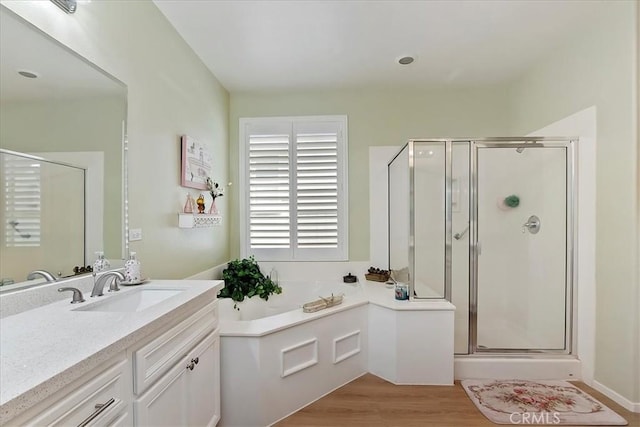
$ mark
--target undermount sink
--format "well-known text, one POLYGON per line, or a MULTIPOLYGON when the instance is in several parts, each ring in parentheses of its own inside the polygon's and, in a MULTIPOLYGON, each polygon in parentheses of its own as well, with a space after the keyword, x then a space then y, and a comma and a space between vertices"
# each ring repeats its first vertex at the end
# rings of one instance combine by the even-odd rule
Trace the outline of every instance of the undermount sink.
POLYGON ((185 289, 170 289, 152 288, 150 289, 137 289, 118 295, 111 295, 100 297, 96 297, 96 299, 103 299, 95 302, 91 301, 89 305, 84 305, 73 310, 76 311, 116 312, 139 312, 181 293, 185 289))

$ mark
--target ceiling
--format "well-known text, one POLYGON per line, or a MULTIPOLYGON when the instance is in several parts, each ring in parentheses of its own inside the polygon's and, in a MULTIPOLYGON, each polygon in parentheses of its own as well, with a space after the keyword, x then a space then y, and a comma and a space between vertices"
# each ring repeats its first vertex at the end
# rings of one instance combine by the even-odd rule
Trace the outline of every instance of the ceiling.
POLYGON ((303 1, 153 0, 157 6, 223 85, 231 92, 368 87, 415 87, 441 85, 486 85, 514 78, 566 38, 587 29, 608 1, 574 0, 538 0, 350 1, 307 0, 303 1), (407 66, 398 65, 397 58, 406 55, 415 56, 415 62, 407 66))

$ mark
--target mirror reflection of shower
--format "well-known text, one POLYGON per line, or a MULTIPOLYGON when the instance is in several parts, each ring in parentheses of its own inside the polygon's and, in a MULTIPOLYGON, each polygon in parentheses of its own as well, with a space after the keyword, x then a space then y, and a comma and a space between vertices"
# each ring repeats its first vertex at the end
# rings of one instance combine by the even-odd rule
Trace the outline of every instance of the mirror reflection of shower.
POLYGON ((23 233, 18 227, 19 223, 18 221, 13 220, 9 222, 9 223, 15 231, 21 237, 25 239, 27 239, 31 238, 31 234, 27 233, 23 233))

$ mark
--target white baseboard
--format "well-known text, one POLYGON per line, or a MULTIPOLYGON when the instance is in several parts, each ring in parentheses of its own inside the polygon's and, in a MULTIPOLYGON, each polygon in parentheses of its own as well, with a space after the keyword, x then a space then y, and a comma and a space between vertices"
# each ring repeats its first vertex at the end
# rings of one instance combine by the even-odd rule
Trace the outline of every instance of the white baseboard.
POLYGON ((224 263, 201 272, 195 274, 184 279, 193 280, 222 280, 222 271, 227 267, 227 263, 224 263))
POLYGON ((602 384, 597 381, 593 381, 592 387, 598 391, 602 393, 631 412, 640 413, 640 402, 632 402, 628 399, 606 386, 602 384))

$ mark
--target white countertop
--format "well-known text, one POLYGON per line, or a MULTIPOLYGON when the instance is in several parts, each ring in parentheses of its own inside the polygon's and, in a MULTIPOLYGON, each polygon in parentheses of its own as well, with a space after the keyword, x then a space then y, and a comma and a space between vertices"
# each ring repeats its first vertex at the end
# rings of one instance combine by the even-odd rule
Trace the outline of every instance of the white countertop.
MULTIPOLYGON (((353 285, 353 291, 347 294, 342 304, 312 313, 304 313, 302 309, 292 310, 254 320, 235 320, 226 318, 225 312, 228 307, 222 306, 220 311, 221 317, 220 324, 221 336, 243 336, 260 337, 303 323, 362 305, 372 304, 396 311, 454 311, 455 307, 451 302, 442 299, 406 300, 395 300, 395 288, 387 288, 384 283, 364 280, 353 285)), ((229 301, 220 301, 225 305, 229 301)))
POLYGON ((449 301, 442 299, 415 299, 411 301, 407 300, 396 300, 394 287, 387 288, 385 283, 372 281, 364 281, 363 284, 369 303, 393 310, 406 311, 421 311, 425 310, 436 311, 441 310, 450 311, 455 310, 455 306, 449 301))
POLYGON ((71 296, 67 299, 3 318, 0 322, 0 424, 3 424, 80 377, 86 374, 145 337, 169 324, 186 317, 215 298, 224 282, 211 280, 154 280, 144 285, 132 287, 122 287, 120 292, 92 298, 85 294, 86 303, 70 304, 71 296), (76 311, 75 309, 114 297, 143 288, 161 288, 184 289, 184 291, 139 312, 116 312, 76 311))

